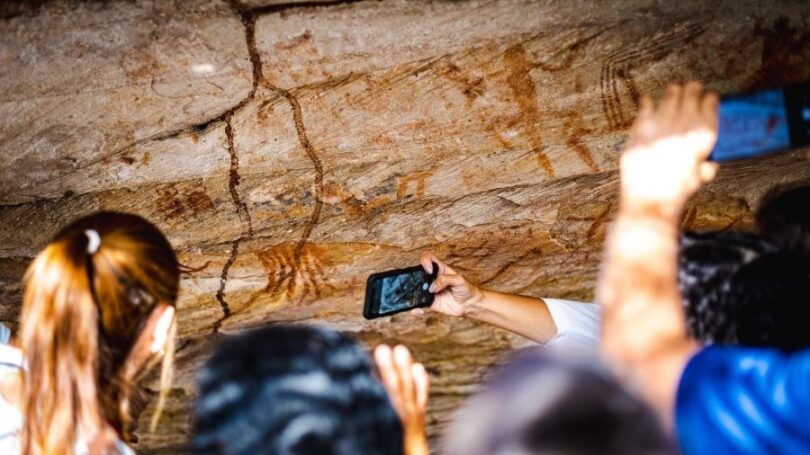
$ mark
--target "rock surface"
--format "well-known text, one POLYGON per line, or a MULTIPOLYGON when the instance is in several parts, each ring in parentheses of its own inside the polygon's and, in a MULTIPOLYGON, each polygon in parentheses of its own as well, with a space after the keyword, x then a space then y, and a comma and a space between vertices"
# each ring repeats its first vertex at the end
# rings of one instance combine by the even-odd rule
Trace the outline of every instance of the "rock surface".
MULTIPOLYGON (((721 1, 706 9, 702 2, 462 1, 304 2, 170 2, 144 1, 99 3, 62 1, 0 9, 0 240, 0 320, 17 321, 21 278, 27 263, 57 229, 75 217, 104 208, 146 215, 167 233, 187 268, 179 304, 180 328, 178 375, 162 424, 155 434, 140 430, 139 452, 178 453, 188 433, 188 407, 194 399, 194 375, 217 336, 272 322, 319 322, 355 334, 370 346, 382 341, 407 343, 433 374, 430 429, 435 437, 461 399, 476 388, 487 369, 525 341, 489 326, 432 315, 420 321, 406 315, 369 322, 361 318, 363 286, 369 272, 414 264, 420 250, 431 249, 483 286, 506 291, 590 300, 606 228, 616 211, 617 159, 640 93, 658 94, 669 80, 698 79, 724 93, 810 79, 810 14, 800 1, 763 6, 754 1, 721 1)), ((760 197, 774 184, 810 180, 810 168, 797 153, 724 165, 717 180, 691 202, 683 223, 691 229, 749 229, 760 197)))

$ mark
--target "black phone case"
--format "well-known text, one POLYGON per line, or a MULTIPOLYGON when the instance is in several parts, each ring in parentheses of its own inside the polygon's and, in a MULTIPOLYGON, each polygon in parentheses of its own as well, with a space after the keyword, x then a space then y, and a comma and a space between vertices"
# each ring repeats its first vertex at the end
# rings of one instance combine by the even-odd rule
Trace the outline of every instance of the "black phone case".
MULTIPOLYGON (((434 293, 429 293, 429 297, 427 302, 418 304, 415 306, 401 309, 382 314, 376 314, 373 312, 374 306, 374 293, 375 287, 371 284, 375 281, 386 277, 415 272, 424 270, 422 266, 418 266, 375 273, 369 276, 366 283, 366 288, 363 315, 366 319, 371 319, 388 316, 422 307, 428 307, 433 304, 435 297, 434 293)), ((433 272, 431 275, 431 282, 435 281, 438 275, 438 265, 433 262, 433 272)))
POLYGON ((786 106, 789 129, 790 140, 792 149, 803 147, 810 144, 810 117, 807 116, 810 109, 810 83, 799 84, 786 86, 783 91, 786 106))

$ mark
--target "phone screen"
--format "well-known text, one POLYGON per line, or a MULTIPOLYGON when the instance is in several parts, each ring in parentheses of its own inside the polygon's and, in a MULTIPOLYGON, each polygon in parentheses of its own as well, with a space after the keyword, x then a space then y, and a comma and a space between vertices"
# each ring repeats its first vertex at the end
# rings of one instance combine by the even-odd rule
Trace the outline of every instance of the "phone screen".
POLYGON ((379 312, 383 314, 397 311, 408 308, 416 307, 420 302, 420 300, 428 289, 430 276, 422 270, 415 272, 385 277, 381 279, 380 286, 380 297, 379 312))
POLYGON ((434 274, 429 274, 420 266, 388 271, 374 274, 369 277, 367 284, 366 300, 364 308, 364 316, 369 319, 392 314, 420 307, 430 306, 433 302, 434 296, 429 290, 430 285, 435 279, 439 265, 434 265, 434 274))
POLYGON ((785 96, 782 89, 771 89, 748 94, 722 97, 719 108, 718 129, 718 139, 709 159, 715 161, 726 161, 747 158, 791 148, 791 137, 785 96))

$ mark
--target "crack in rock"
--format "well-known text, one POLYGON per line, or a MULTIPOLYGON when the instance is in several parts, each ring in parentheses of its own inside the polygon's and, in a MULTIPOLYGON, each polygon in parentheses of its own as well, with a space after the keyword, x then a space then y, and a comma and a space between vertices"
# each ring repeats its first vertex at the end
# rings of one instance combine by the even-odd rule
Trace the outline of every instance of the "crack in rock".
POLYGON ((313 165, 315 174, 314 179, 315 192, 314 196, 315 202, 309 219, 295 248, 295 257, 297 265, 300 265, 302 251, 312 232, 319 222, 323 204, 323 168, 322 163, 315 150, 309 141, 300 104, 297 98, 289 91, 276 87, 270 86, 271 89, 275 91, 289 102, 293 110, 293 117, 299 141, 313 165))
POLYGON ((235 146, 232 125, 232 113, 226 117, 226 134, 229 154, 230 156, 229 185, 229 191, 237 213, 239 217, 246 229, 241 236, 232 242, 229 257, 224 266, 220 275, 220 282, 216 297, 223 314, 213 325, 213 332, 218 332, 223 322, 231 316, 231 311, 228 303, 225 298, 225 289, 230 269, 238 257, 239 249, 240 244, 243 240, 253 238, 254 234, 251 214, 247 205, 242 199, 237 188, 239 186, 241 179, 239 172, 239 161, 235 146))
POLYGON ((240 237, 232 242, 231 247, 230 255, 223 268, 220 277, 220 285, 216 294, 216 298, 220 305, 223 315, 213 323, 213 332, 218 333, 224 321, 230 317, 232 313, 229 305, 225 298, 225 288, 228 277, 228 273, 233 264, 236 260, 239 252, 239 246, 244 237, 240 237))
POLYGON ((229 115, 226 119, 226 124, 225 131, 227 139, 228 149, 230 160, 229 179, 228 188, 238 216, 242 222, 247 228, 247 232, 242 236, 253 237, 253 227, 252 218, 248 206, 242 199, 237 188, 240 184, 241 176, 239 173, 239 158, 235 147, 233 131, 231 121, 233 117, 229 115))
POLYGON ((216 294, 216 299, 221 308, 222 316, 213 323, 213 333, 219 332, 222 325, 232 314, 230 306, 225 297, 225 289, 227 284, 229 272, 238 257, 240 244, 243 240, 253 238, 254 234, 252 219, 248 205, 242 198, 237 188, 242 180, 239 171, 239 161, 234 139, 232 121, 234 113, 254 98, 261 79, 261 62, 255 47, 255 17, 243 8, 241 4, 235 0, 230 0, 226 2, 240 18, 245 30, 246 43, 250 60, 252 65, 252 87, 247 97, 236 106, 222 116, 226 124, 225 129, 230 163, 228 189, 235 207, 236 212, 246 229, 240 237, 232 241, 229 256, 221 272, 219 287, 216 294))
MULTIPOLYGON (((294 279, 301 265, 304 248, 320 218, 323 205, 323 165, 315 149, 309 141, 300 104, 296 96, 290 91, 274 86, 264 80, 261 60, 256 44, 255 29, 256 17, 261 14, 277 12, 291 8, 324 6, 354 2, 358 0, 346 0, 334 2, 309 2, 294 4, 273 5, 264 8, 248 9, 237 0, 225 1, 240 18, 245 30, 245 37, 253 72, 253 82, 251 91, 245 99, 232 109, 222 115, 220 121, 224 121, 230 159, 229 192, 241 221, 246 227, 246 232, 231 243, 231 250, 220 276, 220 284, 216 296, 223 314, 214 324, 213 331, 218 332, 224 322, 233 314, 225 296, 225 292, 230 270, 238 257, 241 242, 254 237, 252 218, 247 204, 242 198, 237 189, 240 183, 238 154, 235 146, 232 120, 234 113, 254 99, 260 85, 269 89, 289 103, 293 112, 293 119, 299 141, 314 168, 314 197, 315 201, 311 214, 294 250, 294 265, 290 279, 294 279)), ((257 297, 253 295, 251 302, 257 297)))

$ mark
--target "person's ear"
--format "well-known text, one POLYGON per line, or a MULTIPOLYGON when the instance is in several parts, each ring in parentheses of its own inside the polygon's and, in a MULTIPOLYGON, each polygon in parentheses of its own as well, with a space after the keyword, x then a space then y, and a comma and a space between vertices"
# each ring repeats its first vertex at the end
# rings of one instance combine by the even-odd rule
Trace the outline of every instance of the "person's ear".
POLYGON ((128 370, 132 375, 136 374, 157 354, 164 350, 169 340, 175 317, 175 308, 171 305, 163 303, 159 303, 152 311, 148 317, 136 341, 130 354, 128 370))

